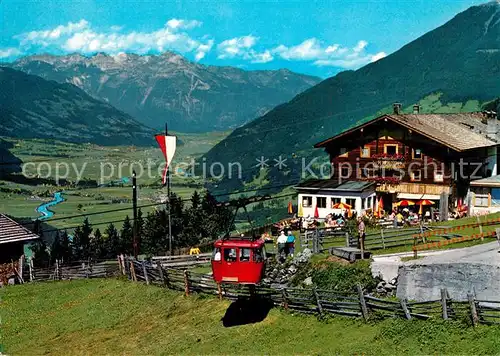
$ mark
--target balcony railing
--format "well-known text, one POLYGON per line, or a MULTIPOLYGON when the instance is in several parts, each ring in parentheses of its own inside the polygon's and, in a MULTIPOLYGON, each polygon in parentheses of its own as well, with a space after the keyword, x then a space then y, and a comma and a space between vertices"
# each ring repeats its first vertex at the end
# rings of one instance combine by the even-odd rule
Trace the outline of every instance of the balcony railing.
POLYGON ((378 154, 374 154, 371 156, 374 160, 393 161, 404 161, 408 158, 404 155, 400 154, 393 154, 382 153, 378 154))
POLYGON ((411 183, 402 183, 394 185, 395 184, 387 184, 383 183, 376 187, 376 191, 382 192, 397 193, 423 194, 439 195, 444 192, 450 194, 450 187, 442 185, 411 183))

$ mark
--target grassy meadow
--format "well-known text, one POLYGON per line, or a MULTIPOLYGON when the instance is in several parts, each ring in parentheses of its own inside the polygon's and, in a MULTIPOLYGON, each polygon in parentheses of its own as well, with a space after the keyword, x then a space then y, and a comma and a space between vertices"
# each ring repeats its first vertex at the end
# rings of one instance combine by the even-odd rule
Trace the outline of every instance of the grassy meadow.
POLYGON ((109 279, 105 280, 80 280, 61 282, 39 283, 2 288, 2 302, 0 306, 2 317, 2 340, 4 352, 9 355, 90 355, 123 354, 127 355, 198 354, 237 355, 274 354, 278 355, 305 354, 311 355, 338 354, 390 355, 401 354, 415 355, 430 354, 454 355, 461 354, 498 354, 500 349, 500 326, 480 326, 474 329, 465 322, 386 320, 366 323, 361 320, 334 316, 319 320, 314 316, 290 313, 277 308, 272 309, 262 322, 225 328, 221 320, 231 303, 203 295, 186 297, 179 293, 152 286, 120 280, 109 279))
MULTIPOLYGON (((50 200, 53 193, 62 190, 65 201, 49 209, 55 213, 54 218, 83 214, 95 214, 88 218, 96 227, 105 228, 97 225, 109 221, 123 220, 126 215, 132 216, 132 201, 131 168, 135 168, 139 176, 141 170, 137 164, 143 164, 145 171, 144 175, 138 177, 138 205, 151 205, 161 196, 166 194, 166 189, 159 186, 161 177, 157 172, 161 171, 164 165, 164 158, 152 137, 152 147, 119 146, 115 147, 101 146, 90 144, 76 144, 53 140, 37 139, 17 139, 2 137, 13 144, 11 152, 25 163, 24 170, 27 176, 34 177, 38 176, 53 178, 59 177, 74 181, 78 178, 97 181, 108 185, 92 188, 69 188, 52 185, 34 186, 3 181, 0 184, 7 191, 0 191, 0 212, 17 217, 35 218, 39 216, 35 209, 41 204, 50 200), (123 209, 118 212, 98 214, 113 209, 123 209), (150 178, 148 172, 148 164, 152 173, 150 178), (124 176, 127 180, 119 182, 124 176)), ((177 134, 180 139, 172 168, 179 162, 189 162, 197 158, 226 136, 229 132, 214 132, 203 134, 177 134)), ((172 190, 182 198, 188 199, 195 190, 203 190, 203 183, 201 179, 172 175, 172 190)), ((55 220, 51 225, 58 228, 64 228, 81 224, 83 217, 70 219, 55 220)), ((144 214, 155 207, 146 207, 142 209, 144 214)))

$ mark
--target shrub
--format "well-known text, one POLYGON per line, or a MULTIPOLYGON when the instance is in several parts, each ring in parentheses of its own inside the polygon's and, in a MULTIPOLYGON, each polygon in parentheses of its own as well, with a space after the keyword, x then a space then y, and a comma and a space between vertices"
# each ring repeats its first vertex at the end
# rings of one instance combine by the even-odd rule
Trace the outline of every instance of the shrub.
POLYGON ((370 261, 367 260, 363 261, 359 261, 355 263, 346 265, 336 262, 324 261, 312 267, 312 281, 317 287, 326 289, 335 290, 341 292, 351 293, 355 291, 355 286, 359 284, 365 289, 370 291, 375 289, 379 279, 373 277, 370 268, 370 261))

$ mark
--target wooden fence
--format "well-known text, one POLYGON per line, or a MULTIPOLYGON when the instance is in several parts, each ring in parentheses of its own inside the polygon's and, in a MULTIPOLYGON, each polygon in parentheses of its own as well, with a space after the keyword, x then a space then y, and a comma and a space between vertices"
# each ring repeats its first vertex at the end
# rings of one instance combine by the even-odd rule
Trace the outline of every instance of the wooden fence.
POLYGON ((120 270, 117 261, 101 260, 103 261, 77 261, 64 264, 57 261, 54 266, 43 268, 34 268, 32 261, 27 261, 27 266, 24 267, 21 272, 22 282, 48 281, 76 279, 93 278, 105 278, 119 275, 120 270))
MULTIPOLYGON (((321 316, 328 315, 340 315, 354 317, 362 317, 365 321, 375 317, 379 318, 432 319, 470 320, 473 325, 482 324, 500 324, 500 301, 477 300, 474 295, 469 294, 467 300, 458 301, 451 298, 446 289, 441 289, 441 299, 421 302, 413 302, 405 300, 384 299, 368 294, 358 285, 349 293, 343 293, 332 290, 313 288, 296 288, 288 287, 278 288, 267 286, 255 286, 254 295, 272 301, 275 306, 280 306, 284 309, 321 316)), ((140 281, 183 292, 187 297, 192 293, 205 293, 231 300, 250 297, 252 291, 248 286, 232 285, 217 285, 209 275, 171 268, 165 268, 160 265, 155 266, 146 261, 125 260, 120 270, 133 281, 140 281)))

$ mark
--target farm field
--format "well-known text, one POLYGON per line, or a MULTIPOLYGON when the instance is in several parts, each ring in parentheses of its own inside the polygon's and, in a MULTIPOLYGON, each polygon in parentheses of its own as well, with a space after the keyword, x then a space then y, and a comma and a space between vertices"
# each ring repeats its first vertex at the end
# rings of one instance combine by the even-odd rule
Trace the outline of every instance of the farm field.
MULTIPOLYGON (((41 215, 36 212, 36 208, 45 201, 49 201, 54 192, 63 191, 64 202, 50 208, 57 218, 88 213, 94 214, 112 209, 127 209, 111 213, 93 215, 88 219, 95 225, 105 222, 123 220, 126 215, 132 216, 132 207, 131 164, 136 163, 147 165, 148 159, 152 162, 150 171, 154 174, 163 168, 164 159, 153 138, 151 147, 136 147, 132 146, 116 147, 99 146, 88 144, 75 144, 52 140, 36 139, 24 139, 2 138, 15 146, 10 150, 25 163, 32 163, 25 166, 25 171, 28 176, 56 177, 57 165, 68 164, 70 168, 67 175, 67 179, 74 181, 81 172, 81 179, 95 180, 99 183, 109 183, 125 178, 123 182, 109 186, 103 186, 95 188, 67 188, 47 185, 41 186, 32 186, 4 181, 0 185, 10 191, 0 191, 0 212, 16 217, 36 218, 41 215), (43 200, 32 199, 32 196, 39 196, 43 195, 43 200), (101 181, 101 169, 105 179, 101 181), (16 193, 16 188, 21 191, 16 193)), ((229 132, 215 132, 203 134, 178 134, 180 141, 174 162, 188 162, 197 158, 226 136, 229 132)), ((151 205, 161 195, 166 195, 166 189, 158 187, 154 188, 146 185, 158 184, 161 177, 149 178, 146 171, 145 176, 138 177, 138 205, 151 205)), ((188 199, 195 190, 202 190, 202 181, 195 178, 188 178, 173 175, 172 180, 172 191, 182 198, 188 199)), ((71 219, 57 220, 50 224, 58 228, 64 228, 81 224, 83 217, 71 219)), ((60 165, 59 173, 66 176, 66 169, 60 165)), ((146 207, 142 209, 144 215, 155 207, 146 207)), ((136 169, 139 175, 140 169, 136 169)))
POLYGON ((185 297, 179 293, 152 286, 115 279, 102 280, 83 280, 15 286, 2 289, 2 340, 4 353, 28 355, 51 354, 55 355, 120 354, 140 355, 151 354, 354 354, 379 355, 391 355, 404 353, 409 355, 432 354, 497 354, 500 349, 500 327, 482 326, 473 329, 464 322, 385 320, 366 323, 360 320, 335 317, 319 320, 314 316, 294 315, 276 308, 272 309, 262 322, 240 326, 224 327, 221 321, 230 303, 206 296, 195 296, 185 297))

